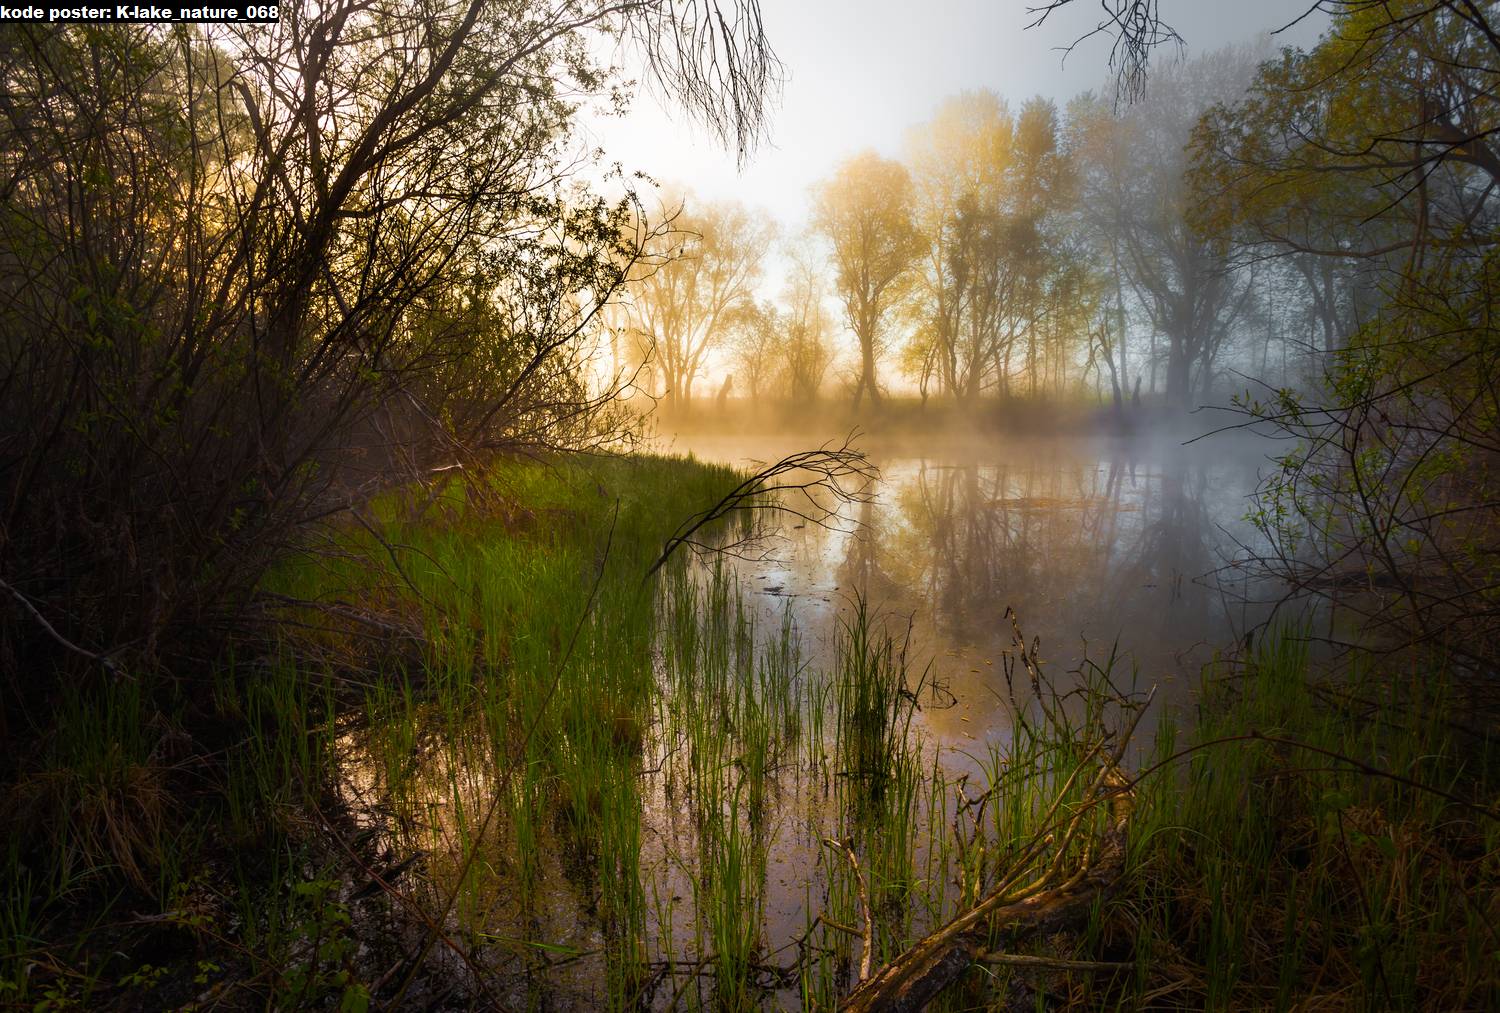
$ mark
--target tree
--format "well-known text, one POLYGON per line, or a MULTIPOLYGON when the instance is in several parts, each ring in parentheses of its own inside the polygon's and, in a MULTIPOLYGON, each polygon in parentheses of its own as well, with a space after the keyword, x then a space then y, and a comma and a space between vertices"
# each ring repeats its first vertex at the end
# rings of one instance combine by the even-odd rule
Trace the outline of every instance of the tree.
MULTIPOLYGON (((1097 98, 1075 101, 1072 149, 1077 152, 1083 177, 1082 206, 1102 257, 1114 262, 1157 333, 1165 339, 1165 393, 1169 403, 1185 407, 1193 396, 1195 378, 1206 393, 1220 348, 1249 297, 1248 275, 1239 272, 1228 235, 1206 227, 1193 213, 1195 195, 1187 180, 1188 158, 1185 150, 1198 116, 1215 102, 1241 96, 1255 69, 1255 56, 1250 50, 1227 50, 1198 60, 1178 63, 1156 71, 1143 97, 1116 120, 1097 98)), ((1153 388, 1157 362, 1151 358, 1153 388)))
POLYGON ((783 308, 779 316, 783 344, 782 361, 783 384, 789 399, 794 403, 809 404, 817 400, 833 358, 829 343, 832 325, 826 306, 826 293, 821 266, 813 248, 804 243, 790 249, 790 274, 782 299, 783 308))
POLYGON ((724 9, 673 2, 335 0, 264 26, 24 26, 6 34, 0 119, 0 385, 0 582, 13 606, 0 617, 0 654, 40 672, 127 655, 150 658, 236 614, 274 553, 305 538, 309 525, 391 484, 498 449, 564 443, 608 400, 589 388, 578 361, 600 309, 616 296, 652 231, 632 226, 629 203, 602 201, 565 178, 575 97, 616 86, 588 48, 599 34, 642 50, 657 79, 735 143, 751 144, 762 126, 760 96, 776 74, 753 0, 724 9))
POLYGON ((916 216, 926 249, 913 295, 917 323, 912 332, 924 347, 910 357, 921 376, 934 374, 943 390, 962 402, 971 402, 989 388, 1008 397, 1014 376, 1023 377, 1031 395, 1066 374, 1075 339, 1083 333, 1066 310, 1071 266, 1073 185, 1067 155, 1059 149, 1057 113, 1050 101, 1031 99, 1017 118, 993 92, 970 92, 945 102, 930 122, 913 132, 909 143, 917 191, 916 216))
POLYGON ((846 319, 859 344, 860 364, 854 397, 855 408, 867 392, 873 405, 881 399, 875 365, 883 340, 882 327, 899 283, 920 249, 911 216, 911 180, 904 166, 868 151, 844 163, 815 193, 815 223, 830 242, 838 295, 844 307, 846 319))
MULTIPOLYGON (((1083 298, 1088 272, 1082 259, 1068 255, 1071 222, 1064 214, 1072 202, 1073 167, 1058 146, 1059 125, 1055 105, 1037 97, 1026 103, 1016 121, 1013 167, 1010 176, 1008 241, 1003 255, 1012 262, 1016 283, 1008 314, 1026 334, 1026 373, 1031 395, 1036 396, 1045 376, 1044 357, 1060 367, 1067 356, 1067 339, 1082 330, 1075 321, 1090 315, 1083 298)), ((1003 379, 1008 379, 1009 369, 1002 363, 997 369, 1003 379)))
POLYGON ((1290 51, 1262 67, 1248 99, 1216 108, 1200 128, 1194 151, 1203 208, 1259 257, 1292 264, 1303 275, 1328 336, 1311 382, 1249 392, 1239 402, 1249 419, 1297 442, 1261 491, 1258 519, 1274 548, 1266 562, 1301 594, 1336 597, 1392 647, 1433 646, 1452 663, 1490 671, 1500 657, 1494 507, 1500 496, 1494 462, 1500 450, 1500 357, 1492 321, 1500 299, 1500 259, 1497 254, 1500 119, 1492 95, 1500 70, 1500 27, 1484 4, 1438 2, 1427 4, 1340 4, 1332 31, 1309 53, 1290 51))
POLYGON ((764 301, 749 301, 733 313, 728 323, 731 350, 736 376, 740 377, 751 400, 758 401, 772 392, 781 338, 781 324, 776 306, 764 301))
POLYGON ((637 332, 648 348, 662 381, 660 392, 670 403, 685 406, 691 403, 694 383, 709 353, 726 339, 736 314, 749 305, 766 254, 774 236, 774 226, 763 216, 732 202, 718 202, 675 215, 672 232, 658 238, 658 261, 642 265, 632 298, 637 332))
POLYGON ((916 333, 925 333, 932 345, 941 390, 963 402, 978 396, 989 364, 1001 361, 1014 334, 1002 334, 999 310, 1011 279, 1001 258, 1004 175, 1012 162, 1015 129, 1007 106, 992 92, 968 92, 942 103, 932 121, 913 131, 908 143, 917 188, 916 215, 925 248, 916 296, 929 323, 916 333))

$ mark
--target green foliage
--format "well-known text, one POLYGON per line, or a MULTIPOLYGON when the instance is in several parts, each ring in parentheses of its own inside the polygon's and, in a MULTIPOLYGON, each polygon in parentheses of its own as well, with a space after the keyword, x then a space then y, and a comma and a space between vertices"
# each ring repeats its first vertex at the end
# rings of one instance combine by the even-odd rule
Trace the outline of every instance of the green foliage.
POLYGON ((1137 988, 1167 987, 1166 965, 1176 967, 1174 1008, 1296 1008, 1342 996, 1358 1008, 1484 1008, 1499 994, 1489 929, 1496 876, 1496 821, 1443 797, 1454 788, 1477 800, 1492 797, 1498 773, 1492 747, 1461 741, 1452 726, 1444 682, 1419 668, 1405 674, 1362 662, 1336 680, 1312 673, 1303 634, 1284 631, 1267 637, 1241 667, 1221 665, 1206 672, 1198 725, 1183 738, 1159 737, 1132 847, 1133 886, 1106 911, 1099 944, 1121 946, 1129 924, 1135 958, 1149 975, 1137 988))
POLYGON ((1263 488, 1253 518, 1270 540, 1269 567, 1301 590, 1338 599, 1341 611, 1360 620, 1361 633, 1394 646, 1417 645, 1446 663, 1484 669, 1500 657, 1500 626, 1496 623, 1495 426, 1500 416, 1500 379, 1493 316, 1500 299, 1500 265, 1494 252, 1500 162, 1491 143, 1497 123, 1492 103, 1479 97, 1500 64, 1489 12, 1472 4, 1342 4, 1332 29, 1311 52, 1288 51, 1262 67, 1248 99, 1216 108, 1201 124, 1194 142, 1194 180, 1204 225, 1231 232, 1245 248, 1278 257, 1309 279, 1326 327, 1316 383, 1266 399, 1243 396, 1236 405, 1248 418, 1294 441, 1263 488))

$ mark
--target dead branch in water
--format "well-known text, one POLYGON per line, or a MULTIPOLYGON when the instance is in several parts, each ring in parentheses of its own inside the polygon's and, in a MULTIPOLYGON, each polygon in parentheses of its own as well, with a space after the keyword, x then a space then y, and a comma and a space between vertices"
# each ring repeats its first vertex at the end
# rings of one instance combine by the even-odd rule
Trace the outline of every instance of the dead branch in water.
POLYGON ((853 448, 857 432, 853 432, 837 448, 826 444, 818 449, 793 453, 749 476, 710 507, 686 519, 665 543, 661 552, 644 576, 649 579, 683 546, 710 551, 729 551, 744 540, 725 546, 711 546, 696 539, 697 534, 714 523, 738 511, 776 511, 824 528, 833 528, 843 505, 866 502, 878 471, 864 452, 853 448), (831 497, 835 505, 830 506, 819 497, 831 497))
POLYGON ((862 940, 862 951, 859 980, 863 982, 871 976, 872 968, 874 933, 872 912, 866 880, 860 867, 857 855, 850 841, 837 841, 826 837, 823 842, 825 846, 841 851, 848 860, 855 874, 863 921, 863 930, 859 934, 862 940))
MULTIPOLYGON (((1081 760, 1054 796, 1037 828, 997 883, 970 909, 924 937, 872 975, 866 975, 838 1007, 846 1013, 880 1013, 921 1010, 976 963, 1083 970, 1120 970, 1124 965, 1092 961, 1067 961, 995 951, 991 941, 1000 933, 1011 946, 1024 937, 1081 928, 1096 901, 1113 890, 1123 874, 1130 826, 1135 804, 1134 783, 1119 767, 1137 726, 1154 695, 1154 688, 1113 743, 1103 734, 1091 742, 1079 742, 1081 760), (1107 820, 1096 838, 1088 839, 1088 822, 1107 805, 1107 820), (1088 784, 1069 813, 1069 791, 1084 777, 1088 784), (1043 870, 1026 883, 1027 871, 1040 865, 1043 870)), ((1060 732, 1068 729, 1061 707, 1043 707, 1048 724, 1060 732)), ((1033 649, 1024 659, 1040 695, 1044 685, 1033 649)), ((1012 612, 1006 612, 1023 652, 1026 643, 1012 612)))
MULTIPOLYGON (((1111 825, 1101 840, 1071 870, 1054 866, 1029 886, 1018 888, 1010 881, 1002 882, 974 907, 922 939, 862 983, 839 1006, 848 1013, 921 1010, 976 962, 1013 963, 1025 966, 1061 966, 1061 962, 987 952, 992 933, 1002 931, 1014 940, 1026 935, 1045 934, 1080 928, 1096 900, 1113 889, 1123 871, 1128 831, 1134 798, 1117 770, 1102 767, 1110 772, 1101 781, 1095 802, 1110 801, 1111 825)), ((1068 962, 1079 967, 1099 968, 1095 962, 1068 962)))

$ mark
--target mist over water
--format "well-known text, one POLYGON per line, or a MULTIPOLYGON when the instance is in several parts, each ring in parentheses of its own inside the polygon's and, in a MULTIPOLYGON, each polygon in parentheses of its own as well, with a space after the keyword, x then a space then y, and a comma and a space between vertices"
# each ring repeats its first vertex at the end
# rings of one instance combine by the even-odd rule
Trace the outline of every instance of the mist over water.
MULTIPOLYGON (((923 710, 928 730, 948 746, 1009 734, 1003 654, 1014 647, 1006 608, 1014 608, 1026 638, 1040 638, 1045 669, 1061 683, 1088 658, 1101 664, 1118 650, 1114 674, 1174 705, 1188 704, 1202 666, 1268 617, 1272 589, 1257 585, 1238 562, 1264 545, 1246 515, 1270 447, 1252 437, 1227 434, 1189 443, 1173 435, 1128 439, 1082 435, 1048 437, 948 433, 870 438, 862 444, 881 471, 868 502, 847 507, 841 523, 822 526, 792 518, 756 547, 726 559, 755 608, 759 626, 772 630, 790 609, 811 664, 828 661, 841 618, 846 620, 860 595, 897 631, 910 623, 909 657, 916 672, 931 664, 930 677, 952 704, 923 710)), ((809 437, 733 435, 682 428, 662 434, 663 447, 746 468, 821 441, 809 437)), ((1018 682, 1014 690, 1023 701, 1030 691, 1018 682)))

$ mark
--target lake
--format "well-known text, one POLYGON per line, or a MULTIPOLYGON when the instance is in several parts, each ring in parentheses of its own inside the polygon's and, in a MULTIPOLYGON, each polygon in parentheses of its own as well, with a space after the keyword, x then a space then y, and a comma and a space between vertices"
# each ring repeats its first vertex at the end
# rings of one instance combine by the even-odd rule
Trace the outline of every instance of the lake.
MULTIPOLYGON (((1243 562, 1265 544, 1246 516, 1270 447, 1263 442, 1226 435, 1192 443, 1074 437, 867 441, 866 452, 881 471, 867 502, 846 508, 843 520, 825 527, 792 519, 762 545, 730 563, 768 628, 784 609, 791 608, 809 660, 826 659, 839 623, 860 595, 891 624, 910 623, 912 660, 952 695, 954 706, 923 711, 930 732, 949 744, 1007 733, 1001 654, 1014 645, 1006 610, 1013 607, 1026 638, 1040 638, 1042 660, 1054 678, 1065 677, 1088 657, 1101 663, 1117 650, 1116 674, 1175 704, 1185 704, 1204 663, 1267 617, 1269 590, 1252 581, 1243 562)), ((786 438, 675 435, 663 446, 709 460, 750 468, 808 446, 786 438)))

